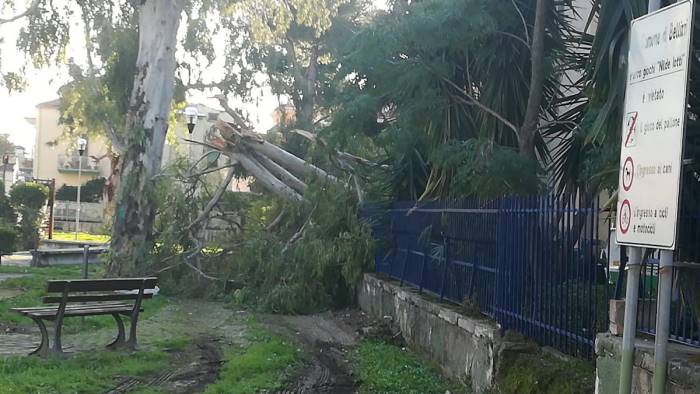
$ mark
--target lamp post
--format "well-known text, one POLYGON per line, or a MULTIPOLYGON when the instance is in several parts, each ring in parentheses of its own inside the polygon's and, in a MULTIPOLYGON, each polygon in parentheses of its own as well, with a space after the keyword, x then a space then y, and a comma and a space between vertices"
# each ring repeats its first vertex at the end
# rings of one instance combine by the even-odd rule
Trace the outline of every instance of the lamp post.
POLYGON ((189 106, 185 108, 185 115, 187 119, 187 126, 190 136, 193 134, 194 128, 196 124, 198 116, 198 111, 196 107, 192 106, 189 106))
POLYGON ((78 174, 77 197, 77 207, 76 211, 75 232, 75 240, 78 240, 79 224, 80 219, 81 203, 81 182, 82 162, 82 158, 84 153, 86 149, 87 142, 83 137, 79 137, 77 141, 78 153, 79 153, 78 160, 78 174))
POLYGON ((9 155, 5 154, 4 156, 3 154, 3 167, 2 171, 3 175, 3 195, 7 194, 6 193, 6 170, 9 163, 9 155))
MULTIPOLYGON (((187 127, 189 135, 191 139, 198 117, 198 109, 194 106, 187 106, 184 111, 187 122, 187 127)), ((193 160, 191 152, 191 142, 188 146, 188 160, 193 160)))

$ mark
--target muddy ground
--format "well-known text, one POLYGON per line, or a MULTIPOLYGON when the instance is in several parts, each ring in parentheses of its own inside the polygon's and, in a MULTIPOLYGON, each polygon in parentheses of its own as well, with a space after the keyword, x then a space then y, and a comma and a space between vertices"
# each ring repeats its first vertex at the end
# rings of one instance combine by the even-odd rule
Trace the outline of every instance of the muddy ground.
MULTIPOLYGON (((175 360, 169 369, 152 376, 140 377, 116 377, 116 384, 108 393, 125 393, 136 388, 150 387, 159 388, 171 393, 197 393, 216 380, 222 365, 222 349, 231 346, 246 346, 248 325, 245 320, 250 314, 246 312, 227 309, 221 303, 200 301, 178 301, 167 305, 157 314, 139 323, 139 344, 142 349, 148 349, 154 341, 185 336, 195 338, 187 349, 169 350, 175 360)), ((358 309, 305 316, 255 315, 269 331, 298 342, 304 350, 306 363, 282 393, 354 393, 358 383, 353 375, 348 353, 358 342, 362 336, 378 336, 390 341, 398 337, 383 322, 373 320, 358 309)), ((0 334, 0 355, 24 355, 37 346, 39 335, 33 327, 0 334)), ((110 342, 115 333, 110 328, 93 332, 64 335, 64 349, 69 352, 81 352, 102 349, 105 343, 110 342)))

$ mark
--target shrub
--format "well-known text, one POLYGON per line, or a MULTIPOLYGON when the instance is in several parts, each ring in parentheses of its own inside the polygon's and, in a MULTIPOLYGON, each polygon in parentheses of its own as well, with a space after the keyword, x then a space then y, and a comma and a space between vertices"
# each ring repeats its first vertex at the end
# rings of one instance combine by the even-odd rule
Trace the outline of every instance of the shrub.
MULTIPOLYGON (((102 199, 104 187, 106 182, 106 178, 96 178, 88 181, 81 186, 81 201, 86 202, 99 203, 102 199)), ((63 184, 56 192, 56 200, 69 201, 77 201, 77 187, 63 184)))
POLYGON ((43 218, 42 209, 45 204, 48 197, 48 188, 40 184, 23 182, 15 184, 10 192, 10 203, 18 212, 21 218, 19 225, 19 236, 20 240, 19 245, 22 249, 30 249, 35 248, 38 243, 39 235, 39 229, 43 218))
POLYGON ((0 222, 10 226, 14 226, 17 221, 17 216, 16 212, 14 208, 10 203, 9 199, 4 195, 0 194, 0 222))
POLYGON ((49 192, 46 186, 36 183, 19 182, 13 186, 10 192, 10 200, 13 206, 17 208, 26 208, 36 210, 40 210, 46 203, 49 192))
POLYGON ((17 234, 16 230, 12 227, 4 225, 0 225, 0 256, 9 254, 13 253, 16 249, 17 239, 17 234))

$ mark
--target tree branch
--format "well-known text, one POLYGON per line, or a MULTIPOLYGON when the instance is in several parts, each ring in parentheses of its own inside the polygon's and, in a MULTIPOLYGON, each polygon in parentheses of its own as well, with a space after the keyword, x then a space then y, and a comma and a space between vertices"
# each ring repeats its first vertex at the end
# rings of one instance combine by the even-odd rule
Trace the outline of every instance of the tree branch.
POLYGON ((26 10, 18 14, 8 18, 0 18, 0 25, 13 22, 26 16, 36 11, 41 0, 33 0, 32 2, 26 10))
POLYGON ((194 221, 188 225, 187 230, 192 229, 196 225, 206 219, 213 208, 216 206, 223 195, 234 176, 234 169, 230 168, 225 179, 207 204, 204 209, 194 221))

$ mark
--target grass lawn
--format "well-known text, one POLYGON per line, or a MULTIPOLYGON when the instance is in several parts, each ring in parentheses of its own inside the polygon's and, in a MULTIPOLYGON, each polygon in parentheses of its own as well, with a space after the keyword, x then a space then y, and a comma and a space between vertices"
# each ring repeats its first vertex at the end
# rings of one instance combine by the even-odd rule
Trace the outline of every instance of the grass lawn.
POLYGON ((428 393, 444 394, 448 389, 450 393, 469 393, 471 389, 450 381, 435 368, 427 363, 409 350, 374 339, 365 339, 353 350, 351 357, 354 372, 360 382, 359 393, 428 393))
MULTIPOLYGON (((4 292, 19 293, 11 297, 0 299, 0 327, 35 326, 31 319, 9 311, 15 307, 29 307, 42 305, 41 299, 46 293, 46 281, 52 279, 73 279, 82 278, 81 266, 41 267, 20 267, 0 266, 0 273, 26 274, 26 276, 8 279, 0 281, 0 294, 4 292)), ((114 327, 114 319, 110 316, 92 316, 85 318, 84 324, 81 319, 69 318, 64 321, 64 330, 68 333, 90 329, 94 329, 106 327, 114 327)), ((158 296, 151 299, 144 300, 144 312, 140 315, 141 319, 150 317, 168 303, 167 297, 158 296)), ((103 272, 102 266, 90 265, 88 274, 89 278, 99 278, 103 272)))
POLYGON ((24 356, 0 358, 0 393, 94 393, 103 392, 114 386, 116 378, 120 376, 143 376, 167 368, 170 355, 161 349, 144 352, 137 352, 133 353, 123 352, 103 351, 75 354, 64 359, 50 358, 46 359, 24 356))
POLYGON ((225 363, 220 372, 218 380, 207 388, 205 393, 210 394, 229 393, 252 394, 262 392, 272 392, 283 389, 288 380, 299 367, 303 358, 303 354, 299 347, 290 341, 283 339, 260 328, 253 328, 249 337, 250 345, 244 348, 232 348, 227 351, 224 358, 225 363))
MULTIPOLYGON (((91 234, 83 232, 78 232, 78 241, 92 242, 96 242, 105 243, 110 241, 110 236, 108 235, 91 234)), ((75 232, 70 232, 54 231, 52 237, 54 240, 71 241, 75 240, 75 232)))

